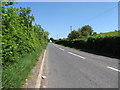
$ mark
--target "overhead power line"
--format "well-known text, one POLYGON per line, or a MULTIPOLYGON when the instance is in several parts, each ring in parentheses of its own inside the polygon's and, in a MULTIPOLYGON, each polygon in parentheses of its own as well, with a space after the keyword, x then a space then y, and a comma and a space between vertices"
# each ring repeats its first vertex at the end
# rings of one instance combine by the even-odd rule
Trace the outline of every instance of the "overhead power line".
POLYGON ((119 4, 108 9, 104 11, 99 14, 98 14, 95 16, 87 20, 86 22, 89 22, 101 16, 115 8, 119 6, 120 4, 119 2, 119 4))

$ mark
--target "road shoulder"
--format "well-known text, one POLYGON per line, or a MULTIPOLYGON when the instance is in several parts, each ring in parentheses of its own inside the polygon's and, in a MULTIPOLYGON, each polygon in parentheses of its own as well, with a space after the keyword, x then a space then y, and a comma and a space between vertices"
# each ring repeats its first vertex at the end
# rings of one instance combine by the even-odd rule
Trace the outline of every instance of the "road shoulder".
POLYGON ((26 81, 22 88, 36 88, 36 86, 39 76, 41 68, 42 60, 43 62, 44 53, 44 51, 40 56, 38 61, 34 67, 31 71, 31 72, 26 80, 26 81))

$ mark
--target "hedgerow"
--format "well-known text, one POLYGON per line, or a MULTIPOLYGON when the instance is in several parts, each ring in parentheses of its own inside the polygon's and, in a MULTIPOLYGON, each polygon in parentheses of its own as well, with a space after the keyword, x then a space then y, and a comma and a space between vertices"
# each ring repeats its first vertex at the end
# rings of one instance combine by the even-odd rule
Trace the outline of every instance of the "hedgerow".
POLYGON ((80 39, 72 40, 63 39, 65 40, 59 40, 54 43, 59 44, 73 48, 80 49, 88 50, 90 51, 94 51, 105 55, 114 56, 118 58, 120 58, 119 56, 120 50, 119 51, 120 45, 120 36, 113 36, 113 37, 112 36, 108 37, 90 37, 86 39, 88 40, 78 40, 80 39))
POLYGON ((19 88, 24 83, 25 79, 28 75, 30 72, 30 71, 37 61, 40 54, 45 49, 48 42, 48 32, 45 32, 41 25, 35 24, 36 25, 31 24, 34 22, 34 15, 31 15, 31 10, 28 6, 28 8, 22 8, 24 7, 16 8, 9 5, 13 5, 15 3, 9 2, 3 2, 2 5, 2 43, 2 62, 3 68, 2 83, 2 87, 5 88, 19 88))

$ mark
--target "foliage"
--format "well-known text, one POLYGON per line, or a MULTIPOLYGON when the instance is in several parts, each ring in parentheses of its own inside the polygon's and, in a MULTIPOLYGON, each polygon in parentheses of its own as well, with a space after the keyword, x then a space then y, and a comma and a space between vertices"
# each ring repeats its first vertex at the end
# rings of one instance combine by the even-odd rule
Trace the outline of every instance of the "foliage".
POLYGON ((83 36, 87 36, 92 35, 93 29, 92 31, 92 27, 88 25, 83 26, 80 30, 79 28, 78 30, 81 34, 83 36))
POLYGON ((115 32, 110 32, 108 33, 104 33, 91 36, 87 37, 84 37, 80 39, 68 40, 67 39, 61 40, 56 41, 56 44, 59 44, 73 48, 79 49, 83 49, 87 50, 92 51, 106 55, 118 57, 116 58, 120 58, 119 54, 120 52, 118 48, 120 48, 120 36, 118 35, 118 31, 117 33, 115 32), (110 35, 113 34, 113 36, 110 35), (102 36, 99 36, 100 35, 102 36), (108 36, 109 35, 111 36, 108 36))
POLYGON ((68 39, 71 40, 79 38, 80 34, 78 31, 73 30, 70 34, 69 32, 68 39))
POLYGON ((34 65, 35 67, 37 60, 38 62, 39 56, 44 48, 43 49, 39 48, 38 50, 33 52, 29 54, 24 55, 26 56, 20 57, 19 59, 15 59, 17 60, 17 63, 10 65, 6 67, 5 68, 2 73, 3 77, 2 75, 2 87, 5 88, 18 88, 22 87, 22 86, 25 82, 25 80, 28 76, 29 75, 31 70, 33 67, 34 65))
POLYGON ((3 88, 5 88, 16 87, 16 88, 20 87, 22 83, 27 76, 29 72, 35 63, 37 61, 34 59, 36 53, 37 57, 36 58, 38 58, 40 52, 41 54, 42 50, 44 50, 48 42, 48 35, 49 33, 45 31, 44 30, 41 26, 42 25, 34 24, 36 25, 32 25, 32 22, 34 22, 34 15, 31 15, 31 10, 28 6, 28 8, 19 7, 21 8, 9 7, 7 6, 10 5, 14 4, 15 3, 10 3, 4 2, 2 5, 2 42, 2 55, 3 73, 3 88), (17 71, 17 69, 19 70, 19 74, 21 73, 21 77, 15 73, 13 73, 17 71), (28 59, 23 57, 27 57, 29 56, 33 56, 29 58, 28 59), (34 52, 35 54, 34 55, 30 55, 34 52), (20 81, 19 80, 18 82, 19 78, 21 78, 20 81), (25 68, 24 69, 24 70, 21 69, 25 68), (22 76, 23 73, 24 76, 22 76), (11 77, 14 76, 16 77, 11 77), (12 69, 13 68, 15 69, 12 69), (15 80, 17 81, 14 81, 15 80))
POLYGON ((93 34, 89 36, 85 37, 83 36, 80 38, 76 40, 82 40, 87 41, 89 37, 90 38, 101 38, 110 37, 114 37, 118 36, 119 38, 120 34, 120 31, 112 31, 114 32, 109 32, 96 34, 95 35, 93 34))
POLYGON ((97 34, 93 37, 111 37, 116 36, 120 36, 120 31, 111 31, 113 32, 109 32, 97 34))
POLYGON ((51 36, 50 40, 53 42, 54 42, 54 40, 51 36))
POLYGON ((97 33, 98 32, 93 32, 92 36, 93 35, 96 35, 97 33))

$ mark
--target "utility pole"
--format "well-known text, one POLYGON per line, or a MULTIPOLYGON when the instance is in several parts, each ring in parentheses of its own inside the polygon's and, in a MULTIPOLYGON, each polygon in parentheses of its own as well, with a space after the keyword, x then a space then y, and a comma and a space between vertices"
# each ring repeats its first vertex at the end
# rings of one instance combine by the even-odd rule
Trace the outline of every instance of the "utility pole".
POLYGON ((58 36, 57 34, 57 38, 58 40, 58 36))
POLYGON ((70 30, 72 33, 72 26, 70 26, 70 30))

